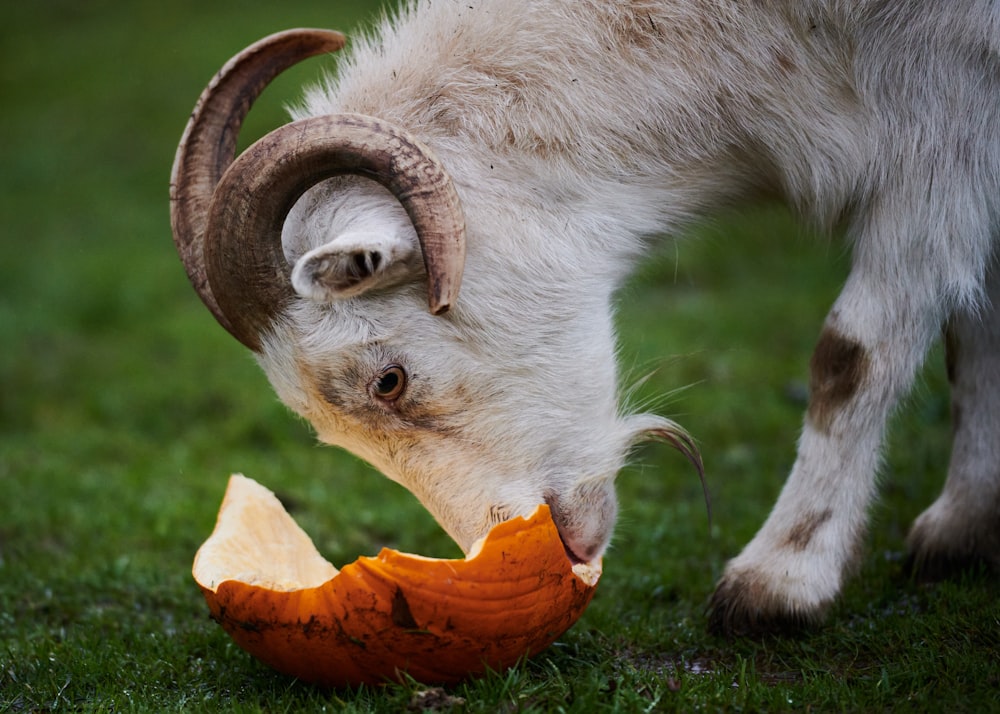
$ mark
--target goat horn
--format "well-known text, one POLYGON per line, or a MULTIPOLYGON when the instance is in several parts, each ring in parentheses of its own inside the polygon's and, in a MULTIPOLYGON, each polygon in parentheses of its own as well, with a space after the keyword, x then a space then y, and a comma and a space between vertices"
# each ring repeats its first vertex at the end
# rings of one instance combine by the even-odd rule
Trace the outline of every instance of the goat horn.
POLYGON ((403 130, 382 120, 358 114, 336 114, 299 120, 276 129, 255 143, 230 165, 215 190, 209 210, 205 241, 205 259, 210 284, 222 312, 230 319, 232 333, 247 347, 260 352, 260 337, 294 296, 281 243, 281 228, 290 209, 306 189, 327 178, 347 174, 364 176, 383 184, 406 209, 420 241, 428 278, 428 302, 431 313, 443 314, 456 300, 464 267, 465 250, 464 225, 460 202, 449 175, 427 147, 403 130))
POLYGON ((270 133, 234 162, 238 132, 252 104, 271 80, 285 69, 308 57, 342 48, 346 40, 342 34, 327 30, 297 29, 274 34, 248 47, 229 61, 201 94, 179 145, 171 178, 171 219, 175 243, 193 287, 221 325, 251 350, 260 351, 260 332, 269 325, 293 296, 280 241, 281 227, 290 208, 306 189, 328 177, 354 173, 379 181, 393 193, 408 212, 420 240, 429 279, 428 304, 434 314, 446 313, 457 297, 464 265, 464 221, 456 192, 445 170, 426 147, 402 130, 375 119, 358 115, 334 115, 295 122, 270 133))
POLYGON ((250 46, 231 59, 216 75, 200 96, 178 146, 172 171, 170 187, 171 220, 175 245, 191 282, 200 297, 223 327, 233 333, 231 322, 220 309, 210 287, 205 268, 203 241, 212 194, 227 167, 234 159, 239 130, 253 103, 268 84, 284 70, 309 57, 338 50, 345 45, 345 37, 339 32, 313 29, 294 29, 269 36, 250 46))

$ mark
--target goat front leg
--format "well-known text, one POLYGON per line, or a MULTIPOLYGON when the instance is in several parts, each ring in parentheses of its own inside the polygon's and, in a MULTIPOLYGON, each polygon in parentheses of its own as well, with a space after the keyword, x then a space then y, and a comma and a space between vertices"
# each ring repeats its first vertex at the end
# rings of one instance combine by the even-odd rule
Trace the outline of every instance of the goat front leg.
POLYGON ((950 319, 946 333, 948 376, 951 387, 953 444, 946 484, 940 496, 915 522, 908 539, 909 566, 921 580, 937 580, 980 563, 1000 571, 1000 264, 995 263, 987 281, 987 302, 981 310, 959 312, 950 319))
POLYGON ((925 281, 899 279, 887 285, 884 268, 865 271, 864 263, 857 264, 825 323, 810 364, 810 402, 793 469, 769 518, 740 555, 728 563, 709 606, 709 629, 725 636, 753 634, 785 629, 817 620, 838 594, 846 575, 857 561, 870 507, 876 488, 876 475, 885 425, 894 405, 908 388, 941 324, 939 303, 925 281))

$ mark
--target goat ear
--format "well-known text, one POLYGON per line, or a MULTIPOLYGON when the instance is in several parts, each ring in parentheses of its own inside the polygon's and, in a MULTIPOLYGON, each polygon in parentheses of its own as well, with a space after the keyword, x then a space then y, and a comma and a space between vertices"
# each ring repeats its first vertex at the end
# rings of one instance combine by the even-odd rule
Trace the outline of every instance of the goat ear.
POLYGON ((418 274, 421 267, 420 253, 415 242, 399 235, 388 236, 379 234, 354 232, 341 235, 329 243, 311 250, 298 259, 292 271, 291 280, 294 289, 301 296, 312 301, 326 303, 355 296, 376 288, 384 288, 404 282, 418 274))

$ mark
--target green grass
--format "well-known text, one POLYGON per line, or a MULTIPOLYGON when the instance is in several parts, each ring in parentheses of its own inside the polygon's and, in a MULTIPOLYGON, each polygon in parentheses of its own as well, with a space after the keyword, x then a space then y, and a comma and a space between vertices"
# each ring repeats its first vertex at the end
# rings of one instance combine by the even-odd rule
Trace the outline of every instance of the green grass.
MULTIPOLYGON (((242 471, 290 497, 297 517, 329 559, 341 564, 385 546, 450 557, 457 549, 408 494, 340 451, 317 447, 307 427, 281 407, 247 353, 216 324, 189 287, 171 243, 167 213, 167 181, 174 148, 194 99, 209 76, 236 48, 273 30, 304 24, 352 29, 373 15, 375 3, 351 2, 75 3, 48 0, 0 6, 0 585, 0 712, 81 710, 396 711, 418 705, 421 684, 324 692, 277 675, 243 654, 211 620, 189 572, 194 551, 211 530, 229 471, 242 471)), ((947 461, 949 427, 940 353, 935 353, 904 415, 894 422, 879 504, 861 569, 822 629, 796 637, 730 643, 705 635, 704 605, 721 568, 763 521, 793 458, 809 351, 847 269, 839 245, 803 238, 781 210, 764 209, 723 220, 646 267, 621 297, 622 356, 631 381, 652 373, 634 399, 657 404, 696 434, 704 451, 715 512, 710 529, 697 478, 679 456, 665 447, 647 447, 620 477, 622 518, 595 601, 578 624, 548 651, 519 667, 439 692, 438 707, 466 711, 913 710, 982 711, 1000 709, 1000 586, 983 574, 920 588, 901 575, 903 540, 909 523, 935 496, 947 461)), ((248 129, 258 133, 282 120, 281 106, 323 63, 313 60, 268 90, 248 129)))

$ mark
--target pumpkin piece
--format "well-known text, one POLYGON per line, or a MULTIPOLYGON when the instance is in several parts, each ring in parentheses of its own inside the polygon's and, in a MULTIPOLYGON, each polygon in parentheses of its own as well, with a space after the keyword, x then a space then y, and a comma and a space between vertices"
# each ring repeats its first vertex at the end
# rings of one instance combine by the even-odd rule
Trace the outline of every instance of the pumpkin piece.
POLYGON ((546 648, 578 619, 590 601, 601 573, 601 562, 571 565, 546 505, 540 505, 529 518, 516 518, 495 526, 462 560, 433 559, 385 548, 375 557, 362 557, 339 571, 323 558, 271 491, 241 475, 231 476, 214 531, 195 556, 193 575, 204 594, 212 616, 243 649, 278 671, 326 687, 397 681, 403 672, 425 683, 452 683, 490 668, 499 671, 546 648))

